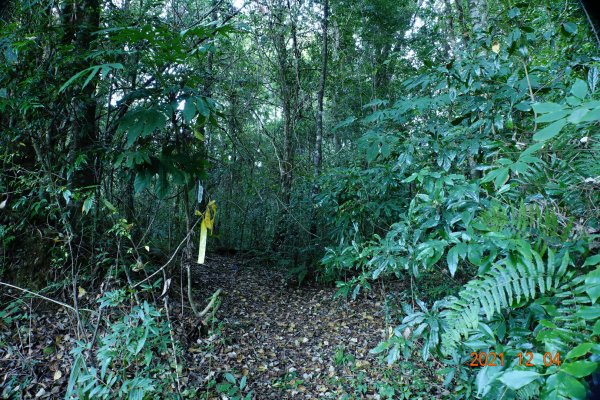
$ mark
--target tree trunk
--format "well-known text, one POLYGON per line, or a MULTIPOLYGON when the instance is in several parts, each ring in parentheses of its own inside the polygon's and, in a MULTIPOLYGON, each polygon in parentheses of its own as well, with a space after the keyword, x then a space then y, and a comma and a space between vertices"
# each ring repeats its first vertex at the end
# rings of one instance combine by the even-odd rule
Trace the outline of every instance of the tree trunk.
MULTIPOLYGON (((287 230, 286 217, 290 207, 293 176, 293 163, 294 153, 293 136, 295 124, 299 109, 299 59, 300 55, 295 37, 295 24, 294 17, 290 18, 291 24, 294 64, 293 71, 290 67, 290 58, 287 50, 285 36, 283 28, 285 19, 285 9, 280 5, 274 12, 277 22, 272 24, 274 31, 273 41, 277 57, 281 104, 283 111, 283 149, 280 167, 280 201, 283 209, 276 223, 274 238, 272 246, 273 250, 278 250, 285 240, 287 230)), ((288 1, 288 10, 291 15, 291 8, 288 1)))
POLYGON ((445 12, 447 17, 446 22, 446 37, 447 37, 445 49, 449 58, 456 54, 457 49, 456 44, 455 35, 454 14, 452 6, 450 0, 444 0, 445 12))
POLYGON ((487 20, 487 4, 486 0, 468 0, 469 11, 473 32, 476 37, 481 34, 487 31, 488 27, 487 20))
POLYGON ((463 0, 455 0, 455 4, 457 9, 458 15, 464 42, 468 42, 469 36, 469 29, 467 25, 465 14, 463 6, 463 0))
MULTIPOLYGON (((68 186, 72 192, 88 193, 96 190, 100 166, 100 158, 97 153, 99 140, 97 118, 96 85, 92 79, 84 88, 72 90, 70 95, 73 100, 71 104, 72 110, 68 132, 71 139, 68 158, 73 172, 69 179, 68 186)), ((100 23, 100 0, 85 0, 81 1, 69 0, 63 9, 62 18, 64 32, 63 37, 63 44, 75 47, 78 56, 73 64, 73 70, 67 72, 72 75, 89 67, 90 63, 87 57, 92 49, 93 33, 99 29, 100 23)), ((93 228, 85 221, 82 212, 82 205, 85 198, 81 195, 77 201, 71 201, 69 205, 72 233, 78 236, 83 247, 92 250, 93 228)), ((89 250, 87 254, 83 254, 84 258, 89 256, 89 250)))
MULTIPOLYGON (((317 108, 316 131, 315 146, 313 162, 315 179, 320 173, 322 161, 323 122, 323 104, 326 81, 327 73, 328 43, 328 25, 329 7, 328 0, 324 0, 323 7, 324 7, 324 11, 322 23, 322 38, 321 61, 321 72, 318 92, 317 95, 317 108)), ((318 192, 318 187, 315 183, 313 190, 315 194, 318 192)))

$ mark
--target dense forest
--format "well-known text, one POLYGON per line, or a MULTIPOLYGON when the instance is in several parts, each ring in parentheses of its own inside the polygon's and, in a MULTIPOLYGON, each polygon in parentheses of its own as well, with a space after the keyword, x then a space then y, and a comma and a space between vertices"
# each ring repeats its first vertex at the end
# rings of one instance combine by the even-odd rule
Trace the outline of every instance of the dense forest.
POLYGON ((600 66, 598 22, 595 11, 578 0, 68 0, 6 0, 0 3, 0 322, 0 398, 7 399, 582 399, 600 398, 600 66))

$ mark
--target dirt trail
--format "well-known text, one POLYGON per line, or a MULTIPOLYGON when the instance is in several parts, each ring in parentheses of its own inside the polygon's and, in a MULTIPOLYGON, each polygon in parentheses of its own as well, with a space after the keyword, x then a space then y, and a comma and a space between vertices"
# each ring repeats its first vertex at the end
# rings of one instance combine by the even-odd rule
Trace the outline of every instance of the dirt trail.
POLYGON ((200 379, 208 371, 234 371, 238 377, 245 373, 257 399, 326 398, 339 398, 345 390, 344 384, 360 373, 368 380, 377 379, 380 367, 374 356, 368 353, 383 337, 385 329, 381 302, 377 298, 361 296, 357 301, 334 300, 335 288, 287 286, 281 272, 256 266, 237 260, 225 258, 211 258, 206 265, 193 267, 197 299, 205 299, 219 287, 226 292, 216 317, 222 322, 221 339, 213 337, 201 339, 191 346, 195 367, 191 375, 200 379), (214 352, 207 355, 195 348, 214 344, 214 352))
MULTIPOLYGON (((369 351, 379 344, 386 331, 382 302, 378 295, 361 296, 354 302, 333 298, 336 291, 333 287, 304 286, 288 285, 282 272, 259 264, 227 257, 210 257, 206 265, 193 265, 194 294, 199 306, 203 308, 208 298, 219 288, 225 292, 215 320, 200 338, 189 335, 198 331, 185 295, 181 296, 179 284, 172 284, 169 299, 171 320, 185 360, 181 378, 184 388, 200 388, 197 398, 216 399, 214 384, 225 380, 225 373, 233 373, 238 381, 245 375, 248 383, 244 396, 252 389, 254 399, 370 399, 389 398, 400 399, 413 397, 397 397, 401 387, 419 387, 419 393, 427 393, 422 399, 437 398, 440 391, 431 373, 426 383, 416 384, 415 375, 395 364, 391 367, 383 366, 369 351), (380 396, 386 389, 386 385, 395 387, 392 397, 380 396), (185 312, 181 314, 182 299, 185 312)), ((71 350, 75 344, 72 315, 63 309, 55 310, 45 302, 31 300, 21 308, 31 317, 14 321, 10 326, 0 326, 0 398, 3 386, 28 381, 21 392, 24 398, 62 398, 72 364, 71 350)), ((95 296, 85 294, 81 299, 95 304, 95 296)))

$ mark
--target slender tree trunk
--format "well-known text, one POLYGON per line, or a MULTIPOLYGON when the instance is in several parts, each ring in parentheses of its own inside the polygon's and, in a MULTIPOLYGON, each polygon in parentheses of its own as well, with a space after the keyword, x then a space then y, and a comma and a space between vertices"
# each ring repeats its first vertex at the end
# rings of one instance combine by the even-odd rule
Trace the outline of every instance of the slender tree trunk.
MULTIPOLYGON (((70 166, 75 169, 69 179, 68 186, 72 192, 82 191, 88 193, 92 190, 97 190, 100 165, 100 157, 98 156, 99 140, 97 118, 96 84, 92 80, 83 88, 74 90, 69 94, 72 98, 70 124, 68 132, 71 140, 68 156, 70 166), (86 160, 82 164, 80 160, 86 160)), ((92 49, 93 33, 99 29, 100 23, 100 0, 85 0, 81 1, 69 0, 64 6, 62 15, 63 31, 63 43, 77 49, 77 57, 73 65, 73 70, 67 73, 74 74, 90 66, 87 56, 92 49)), ((74 234, 80 236, 77 241, 82 244, 82 248, 93 249, 93 224, 86 222, 81 210, 84 198, 80 197, 78 201, 71 201, 69 205, 70 211, 70 223, 74 234)), ((89 253, 83 254, 84 258, 89 257, 89 253)))
MULTIPOLYGON (((328 27, 329 5, 328 0, 324 0, 323 5, 324 11, 322 23, 322 38, 321 61, 321 72, 318 92, 317 95, 317 110, 316 129, 315 148, 313 162, 315 179, 320 173, 322 161, 323 122, 323 103, 326 83, 327 71, 328 47, 328 27)), ((318 193, 318 185, 314 184, 313 191, 314 194, 318 193)))
POLYGON ((488 27, 487 20, 487 4, 486 0, 468 0, 470 18, 474 35, 477 37, 477 35, 487 31, 488 27))
POLYGON ((457 50, 455 34, 454 14, 451 2, 450 0, 444 0, 446 19, 446 37, 447 37, 445 49, 448 54, 449 58, 456 54, 457 50))
POLYGON ((469 29, 466 20, 463 4, 463 0, 454 0, 457 9, 459 22, 460 24, 464 42, 468 42, 469 36, 469 29))
MULTIPOLYGON (((272 24, 274 31, 274 46, 276 51, 278 66, 278 75, 280 87, 280 95, 283 112, 283 146, 282 159, 280 165, 280 198, 282 210, 276 223, 272 249, 277 250, 284 243, 287 231, 286 217, 290 207, 293 176, 293 163, 294 153, 293 136, 295 124, 299 109, 298 103, 299 93, 299 60, 300 56, 295 38, 295 23, 293 17, 291 25, 294 63, 293 71, 290 67, 290 58, 288 52, 283 28, 285 19, 285 9, 280 4, 275 11, 276 23, 272 24)), ((288 2, 288 10, 291 14, 291 9, 288 2)))

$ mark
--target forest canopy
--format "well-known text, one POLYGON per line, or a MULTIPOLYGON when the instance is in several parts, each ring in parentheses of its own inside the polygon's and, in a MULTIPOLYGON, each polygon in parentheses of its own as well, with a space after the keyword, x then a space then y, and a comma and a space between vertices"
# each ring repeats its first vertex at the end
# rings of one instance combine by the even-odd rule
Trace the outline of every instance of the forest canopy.
POLYGON ((388 398, 585 399, 600 391, 600 94, 599 28, 595 9, 581 1, 389 0, 8 0, 0 4, 0 326, 0 398, 139 399, 388 398))

